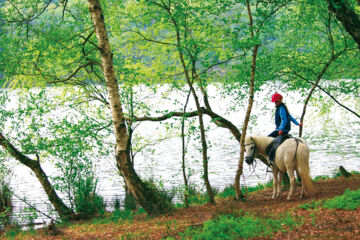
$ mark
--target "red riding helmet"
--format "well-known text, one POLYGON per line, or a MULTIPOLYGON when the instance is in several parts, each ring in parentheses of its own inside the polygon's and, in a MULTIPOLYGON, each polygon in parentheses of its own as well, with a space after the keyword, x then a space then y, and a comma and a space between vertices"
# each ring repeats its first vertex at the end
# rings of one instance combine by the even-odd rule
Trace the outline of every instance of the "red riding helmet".
POLYGON ((277 93, 276 92, 273 96, 272 94, 271 102, 275 102, 281 100, 283 99, 281 98, 283 98, 281 94, 277 93))

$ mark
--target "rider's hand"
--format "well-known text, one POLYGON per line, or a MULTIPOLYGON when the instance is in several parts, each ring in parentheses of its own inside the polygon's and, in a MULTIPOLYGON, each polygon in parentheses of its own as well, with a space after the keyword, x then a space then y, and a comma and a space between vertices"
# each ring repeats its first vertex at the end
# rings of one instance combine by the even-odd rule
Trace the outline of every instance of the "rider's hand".
POLYGON ((283 131, 281 130, 279 130, 278 135, 283 135, 283 131))
POLYGON ((301 123, 300 121, 299 126, 302 127, 303 125, 302 121, 301 123))

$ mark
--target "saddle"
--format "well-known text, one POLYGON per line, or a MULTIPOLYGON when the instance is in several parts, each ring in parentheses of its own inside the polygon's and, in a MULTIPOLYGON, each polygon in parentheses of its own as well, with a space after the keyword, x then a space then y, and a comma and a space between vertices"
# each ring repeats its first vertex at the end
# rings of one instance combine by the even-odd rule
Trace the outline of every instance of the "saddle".
POLYGON ((275 156, 276 151, 279 146, 286 140, 293 137, 289 134, 282 134, 284 135, 280 135, 273 140, 268 146, 265 151, 265 152, 269 157, 270 165, 273 165, 273 163, 275 156))

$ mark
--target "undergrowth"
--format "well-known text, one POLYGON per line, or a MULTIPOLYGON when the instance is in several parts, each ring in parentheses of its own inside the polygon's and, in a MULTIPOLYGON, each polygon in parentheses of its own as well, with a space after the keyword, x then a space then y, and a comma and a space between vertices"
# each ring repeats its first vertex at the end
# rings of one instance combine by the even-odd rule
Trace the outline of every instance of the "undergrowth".
POLYGON ((337 209, 354 210, 360 207, 360 188, 357 190, 352 191, 348 189, 347 188, 343 195, 337 196, 332 199, 325 201, 323 207, 329 209, 337 209))
POLYGON ((308 209, 314 209, 318 208, 333 209, 335 209, 354 210, 360 207, 360 189, 351 191, 350 189, 346 189, 344 194, 335 197, 331 199, 325 200, 319 200, 310 202, 305 204, 299 205, 299 208, 307 210, 308 209))
POLYGON ((273 218, 259 218, 246 212, 242 217, 236 217, 232 215, 222 215, 213 220, 205 222, 203 226, 199 228, 190 227, 184 232, 180 234, 183 239, 199 239, 203 240, 212 239, 216 236, 216 239, 222 240, 222 239, 226 240, 243 238, 258 237, 271 237, 272 234, 279 231, 287 232, 292 230, 293 228, 302 224, 301 219, 297 219, 289 214, 277 219, 273 218))
MULTIPOLYGON (((258 184, 257 186, 249 187, 245 187, 241 188, 241 190, 244 194, 259 191, 273 186, 273 184, 271 180, 270 182, 263 184, 258 184)), ((230 186, 225 187, 223 191, 220 192, 216 195, 222 198, 233 197, 235 197, 235 193, 234 186, 232 185, 228 185, 230 186)))
MULTIPOLYGON (((314 181, 319 181, 323 180, 336 179, 343 176, 343 175, 340 171, 339 169, 338 169, 333 172, 332 176, 328 176, 324 175, 316 176, 314 179, 314 181)), ((360 175, 360 172, 356 171, 351 171, 350 173, 353 175, 360 175)))

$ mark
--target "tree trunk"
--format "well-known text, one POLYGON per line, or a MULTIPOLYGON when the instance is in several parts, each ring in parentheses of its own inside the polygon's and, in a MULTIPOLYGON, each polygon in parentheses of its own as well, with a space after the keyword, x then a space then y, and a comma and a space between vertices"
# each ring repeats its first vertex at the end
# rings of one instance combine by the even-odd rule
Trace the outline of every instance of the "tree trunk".
MULTIPOLYGON (((315 82, 310 90, 308 95, 306 99, 305 100, 302 113, 300 120, 301 123, 302 121, 303 123, 304 119, 306 113, 306 109, 309 101, 314 91, 321 79, 321 78, 326 71, 328 67, 331 64, 326 64, 322 71, 318 76, 316 82, 315 82)), ((299 131, 299 137, 302 137, 303 126, 300 126, 299 131)))
MULTIPOLYGON (((198 114, 200 130, 201 140, 202 145, 203 167, 203 178, 206 186, 207 192, 209 198, 209 202, 213 203, 215 202, 214 197, 214 193, 211 186, 208 175, 208 163, 207 146, 206 139, 205 128, 203 120, 203 115, 201 109, 200 103, 195 90, 192 83, 191 82, 187 72, 186 66, 183 55, 181 49, 180 45, 179 47, 179 55, 183 68, 184 68, 187 81, 188 85, 189 85, 199 114, 198 114)), ((177 30, 178 42, 179 44, 180 42, 179 37, 179 33, 177 30)))
POLYGON ((151 215, 155 215, 169 212, 172 208, 170 203, 162 197, 161 197, 157 191, 142 181, 136 173, 131 163, 129 149, 129 135, 128 135, 121 103, 120 98, 119 89, 113 65, 113 56, 107 34, 104 18, 99 0, 88 0, 89 4, 89 8, 93 22, 96 35, 98 40, 99 50, 101 56, 103 73, 106 81, 107 89, 109 96, 109 102, 113 120, 116 143, 115 152, 117 166, 123 177, 128 188, 139 204, 151 215))
MULTIPOLYGON (((356 14, 356 12, 347 6, 346 1, 342 0, 327 0, 329 8, 330 11, 334 13, 337 19, 341 22, 345 29, 353 38, 357 44, 360 50, 360 19, 359 15, 356 14)), ((359 2, 358 3, 360 6, 359 2)))
MULTIPOLYGON (((335 60, 344 53, 347 49, 348 48, 346 48, 341 51, 335 54, 336 53, 332 52, 332 56, 324 66, 321 72, 318 74, 316 82, 313 85, 304 103, 303 110, 300 120, 300 122, 303 122, 306 111, 307 106, 310 99, 315 89, 318 85, 321 79, 333 61, 335 60)), ((302 134, 303 126, 300 126, 299 131, 299 137, 302 137, 302 134)))
POLYGON ((75 214, 71 209, 67 207, 59 197, 49 181, 47 176, 41 167, 40 162, 35 160, 33 160, 23 154, 18 150, 0 133, 0 145, 4 147, 14 158, 31 169, 35 174, 37 178, 41 184, 50 201, 59 215, 63 219, 71 219, 75 218, 75 214))
POLYGON ((214 203, 215 201, 214 199, 215 195, 211 186, 208 175, 208 162, 207 147, 205 129, 203 118, 203 113, 202 113, 199 99, 193 86, 193 82, 191 81, 185 61, 183 52, 181 44, 180 30, 178 25, 175 19, 173 18, 170 7, 164 5, 163 7, 168 13, 175 28, 177 45, 179 56, 180 61, 184 70, 186 80, 194 99, 198 113, 199 122, 201 139, 202 146, 203 166, 203 177, 207 191, 208 196, 209 198, 209 202, 214 203))
POLYGON ((241 135, 240 144, 240 156, 238 164, 238 168, 236 173, 234 186, 235 190, 235 198, 238 200, 244 198, 245 198, 240 188, 240 176, 242 175, 243 171, 244 154, 245 150, 245 140, 248 124, 250 117, 253 104, 254 96, 254 85, 256 66, 256 59, 258 51, 259 45, 255 45, 253 51, 253 56, 251 70, 250 88, 249 91, 249 98, 247 110, 245 117, 241 135))
POLYGON ((186 164, 185 157, 186 153, 185 138, 185 122, 186 118, 185 116, 186 110, 188 103, 191 91, 188 92, 187 98, 185 103, 183 112, 184 114, 181 120, 181 129, 182 147, 182 171, 185 188, 184 199, 185 206, 186 208, 189 207, 189 189, 188 178, 186 172, 186 164))
POLYGON ((352 174, 346 170, 343 166, 340 166, 339 169, 340 173, 346 178, 350 177, 351 175, 352 177, 352 174))
MULTIPOLYGON (((256 60, 258 52, 259 46, 258 44, 254 46, 253 50, 250 81, 249 98, 247 110, 244 121, 240 140, 240 156, 238 164, 237 172, 236 173, 234 186, 235 190, 235 199, 239 200, 245 197, 242 192, 240 188, 240 176, 242 175, 243 169, 244 156, 245 148, 245 140, 248 124, 250 117, 253 104, 254 96, 254 85, 256 70, 256 60)), ((251 34, 252 38, 254 38, 253 25, 253 21, 249 1, 246 1, 247 8, 249 17, 251 34)))

